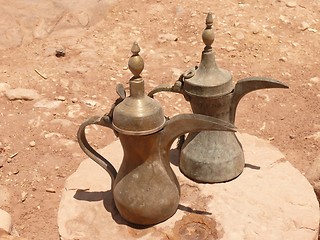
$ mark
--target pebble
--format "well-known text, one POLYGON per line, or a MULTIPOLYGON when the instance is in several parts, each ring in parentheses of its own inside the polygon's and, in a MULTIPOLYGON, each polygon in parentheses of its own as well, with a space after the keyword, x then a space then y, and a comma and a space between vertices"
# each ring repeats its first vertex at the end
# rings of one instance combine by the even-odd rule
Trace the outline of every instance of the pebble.
POLYGON ((297 7, 298 4, 297 3, 295 0, 287 0, 286 2, 286 6, 292 8, 297 7))
POLYGON ((41 19, 36 25, 36 26, 33 31, 33 35, 35 37, 33 38, 40 39, 44 38, 48 36, 50 31, 49 28, 49 27, 46 22, 45 19, 41 19))
POLYGON ((67 99, 63 96, 58 96, 54 99, 60 101, 64 101, 67 99))
POLYGON ((60 57, 64 57, 65 55, 65 50, 63 49, 57 49, 55 52, 55 56, 59 58, 60 57))
POLYGON ((46 188, 46 192, 52 193, 56 193, 56 190, 53 188, 46 188))
POLYGON ((34 104, 34 107, 39 108, 44 108, 51 109, 58 108, 60 106, 61 102, 62 101, 52 101, 47 99, 43 99, 39 101, 34 104))
POLYGON ((39 95, 36 90, 32 89, 18 88, 14 88, 16 89, 10 89, 6 90, 5 95, 10 101, 17 100, 23 100, 30 101, 39 98, 39 95))
POLYGON ((239 40, 241 40, 245 38, 244 34, 242 32, 239 32, 235 33, 235 38, 239 40))
POLYGON ((158 38, 158 41, 161 43, 163 43, 167 41, 177 41, 178 39, 178 37, 176 35, 169 33, 165 34, 160 34, 158 38))
POLYGON ((21 202, 25 202, 27 198, 28 193, 24 191, 21 193, 21 202))
POLYGON ((309 80, 314 83, 319 83, 320 82, 320 78, 318 77, 314 77, 309 80))
POLYGON ((3 92, 4 92, 11 88, 9 84, 5 83, 0 83, 0 93, 3 92))
POLYGON ((307 30, 310 26, 307 22, 304 21, 302 22, 301 23, 300 29, 303 31, 307 30))
POLYGON ((48 133, 43 136, 46 138, 46 139, 54 137, 58 137, 58 138, 62 137, 62 135, 58 133, 52 132, 50 133, 48 133))
POLYGON ((250 24, 250 29, 253 34, 256 34, 260 32, 260 28, 257 24, 253 23, 250 24))
POLYGON ((82 12, 78 14, 78 20, 80 24, 84 27, 88 25, 89 23, 89 17, 87 13, 83 12, 82 12))
POLYGON ((82 101, 84 102, 84 103, 89 106, 93 107, 97 105, 97 102, 94 100, 87 99, 82 101))
POLYGON ((284 62, 288 61, 287 60, 287 58, 285 57, 281 57, 279 60, 279 61, 284 62))
POLYGON ((6 159, 2 156, 0 156, 0 168, 2 168, 4 164, 5 160, 6 159))
POLYGON ((12 219, 10 215, 10 214, 5 211, 1 209, 0 210, 0 229, 2 229, 6 231, 7 233, 11 233, 12 227, 12 219))
POLYGON ((35 147, 36 143, 35 141, 31 141, 30 143, 29 141, 29 146, 31 147, 35 147))
POLYGON ((227 52, 235 51, 237 49, 233 46, 228 46, 225 48, 227 52))
POLYGON ((51 124, 55 124, 59 125, 63 127, 68 127, 72 125, 72 122, 70 120, 66 119, 54 119, 50 121, 51 124))
POLYGON ((74 103, 78 102, 78 99, 77 98, 73 98, 71 99, 72 103, 74 103))

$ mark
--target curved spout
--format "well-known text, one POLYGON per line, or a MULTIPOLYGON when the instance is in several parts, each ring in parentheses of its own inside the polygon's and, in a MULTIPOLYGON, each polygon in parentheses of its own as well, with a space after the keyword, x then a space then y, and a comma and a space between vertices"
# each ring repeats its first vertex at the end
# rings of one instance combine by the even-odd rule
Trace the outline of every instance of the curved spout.
POLYGON ((208 116, 199 114, 182 114, 172 117, 167 123, 163 131, 162 141, 163 145, 166 149, 170 147, 175 139, 180 136, 186 133, 206 130, 227 131, 231 131, 235 133, 236 129, 234 125, 225 121, 208 116))
POLYGON ((261 77, 249 77, 251 78, 246 78, 238 81, 235 86, 235 87, 231 104, 230 115, 230 123, 234 123, 235 119, 236 109, 241 98, 248 93, 256 90, 270 88, 289 88, 287 85, 277 80, 261 77))

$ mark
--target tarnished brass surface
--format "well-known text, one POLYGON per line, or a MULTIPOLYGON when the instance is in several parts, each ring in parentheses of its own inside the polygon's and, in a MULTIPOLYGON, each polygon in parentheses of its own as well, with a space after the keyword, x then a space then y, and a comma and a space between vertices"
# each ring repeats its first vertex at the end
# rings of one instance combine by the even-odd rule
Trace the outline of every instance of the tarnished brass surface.
POLYGON ((112 191, 116 207, 123 218, 132 223, 144 225, 151 225, 164 221, 173 215, 177 210, 180 198, 180 187, 177 179, 170 166, 169 153, 170 148, 174 140, 181 135, 190 132, 206 130, 229 131, 235 132, 233 124, 208 116, 196 114, 184 114, 176 116, 169 120, 165 120, 162 109, 155 100, 145 95, 143 79, 140 76, 143 66, 143 62, 140 56, 137 44, 134 44, 133 51, 133 55, 129 61, 129 67, 135 76, 130 81, 130 96, 127 98, 123 88, 120 84, 117 88, 117 92, 120 97, 113 106, 109 113, 102 117, 93 117, 81 124, 78 131, 78 141, 81 148, 87 155, 105 169, 110 175, 112 179, 112 191), (124 152, 124 156, 118 173, 109 161, 99 154, 91 147, 86 138, 85 129, 89 124, 96 124, 107 127, 115 131, 121 142, 124 152))
MULTIPOLYGON (((173 86, 161 86, 157 87, 149 93, 151 97, 158 92, 163 91, 179 92, 184 95, 185 99, 190 102, 193 113, 211 116, 234 124, 237 105, 243 96, 248 93, 255 90, 267 88, 288 88, 286 85, 276 80, 260 77, 255 77, 243 79, 238 81, 234 87, 231 74, 226 70, 221 69, 217 66, 211 44, 214 42, 214 35, 212 27, 212 14, 209 13, 206 20, 206 27, 202 35, 203 41, 205 45, 199 67, 196 67, 185 72, 173 86)), ((187 176, 194 181, 211 183, 227 181, 237 177, 243 170, 245 162, 242 147, 236 136, 233 132, 224 132, 202 131, 189 134, 182 147, 180 157, 180 170, 187 176)))
POLYGON ((150 134, 158 131, 163 128, 165 123, 165 119, 163 111, 159 103, 153 99, 145 95, 144 86, 144 80, 140 76, 144 66, 143 60, 139 54, 140 49, 137 43, 134 43, 131 50, 133 54, 129 61, 129 68, 134 75, 129 81, 130 89, 130 97, 124 98, 122 102, 117 105, 113 112, 113 121, 112 123, 113 127, 117 132, 129 135, 141 135, 150 134))

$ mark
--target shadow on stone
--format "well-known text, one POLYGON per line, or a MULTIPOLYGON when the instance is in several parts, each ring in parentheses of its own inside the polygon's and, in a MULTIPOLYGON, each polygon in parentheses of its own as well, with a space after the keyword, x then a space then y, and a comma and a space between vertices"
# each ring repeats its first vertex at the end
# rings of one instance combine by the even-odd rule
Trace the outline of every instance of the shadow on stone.
MULTIPOLYGON (((117 224, 121 225, 125 225, 131 227, 135 229, 145 229, 153 226, 155 225, 140 225, 131 223, 122 218, 117 209, 114 202, 111 190, 105 191, 90 192, 85 190, 80 190, 78 189, 75 194, 74 198, 80 201, 85 201, 92 202, 103 201, 104 208, 109 212, 111 213, 112 218, 117 224)), ((179 204, 178 207, 179 210, 191 213, 202 215, 212 215, 212 213, 204 211, 199 210, 195 210, 190 207, 189 207, 179 204)))
POLYGON ((179 210, 191 213, 202 215, 212 215, 212 213, 205 211, 199 210, 195 210, 189 207, 179 204, 178 207, 179 210))
POLYGON ((245 168, 248 168, 256 170, 260 170, 262 168, 260 166, 252 165, 254 164, 245 163, 245 168))

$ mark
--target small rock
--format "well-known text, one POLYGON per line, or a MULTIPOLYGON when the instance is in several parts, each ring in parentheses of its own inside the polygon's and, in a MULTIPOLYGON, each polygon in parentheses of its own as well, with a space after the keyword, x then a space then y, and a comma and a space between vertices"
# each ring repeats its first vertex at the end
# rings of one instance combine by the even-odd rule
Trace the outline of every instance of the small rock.
POLYGON ((161 43, 168 41, 177 41, 178 39, 178 37, 177 36, 173 34, 168 33, 166 34, 160 34, 158 38, 158 41, 161 43))
POLYGON ((5 83, 0 83, 0 93, 3 92, 4 92, 11 88, 9 84, 5 83))
POLYGON ((11 163, 12 162, 12 158, 7 158, 7 161, 6 159, 7 163, 11 163))
POLYGON ((58 138, 62 137, 62 135, 58 133, 52 132, 50 133, 48 133, 43 136, 46 138, 46 139, 54 137, 58 137, 58 138))
POLYGON ((48 36, 50 31, 49 28, 49 27, 46 22, 45 19, 41 19, 39 23, 37 23, 35 29, 34 27, 33 34, 34 38, 39 39, 40 39, 44 38, 48 36))
POLYGON ((61 102, 62 101, 52 101, 47 99, 43 99, 39 101, 34 104, 34 107, 39 108, 44 108, 51 109, 58 108, 60 106, 61 102))
POLYGON ((116 78, 112 77, 109 79, 112 81, 116 81, 116 78))
POLYGON ((227 52, 235 51, 237 49, 233 46, 228 46, 225 48, 227 52))
POLYGON ((285 57, 281 57, 279 60, 279 61, 284 62, 288 61, 287 60, 287 58, 285 57))
POLYGON ((30 143, 29 141, 29 146, 31 147, 35 147, 36 143, 35 141, 31 141, 30 143))
POLYGON ((20 172, 18 171, 20 170, 17 169, 13 170, 12 174, 13 173, 15 175, 16 175, 20 172))
POLYGON ((290 139, 294 139, 296 136, 292 134, 290 134, 289 137, 290 139))
POLYGON ((89 106, 93 107, 97 105, 97 102, 93 100, 87 99, 82 101, 84 102, 84 103, 89 106))
POLYGON ((68 127, 72 125, 72 122, 70 120, 66 119, 54 119, 50 121, 51 124, 55 124, 59 125, 63 127, 68 127))
POLYGON ((33 100, 39 98, 39 95, 36 90, 32 89, 17 88, 15 89, 8 89, 5 93, 5 94, 8 99, 12 101, 15 100, 26 100, 28 101, 33 100))
POLYGON ((319 83, 320 82, 320 78, 318 77, 314 77, 309 80, 314 83, 319 83))
POLYGON ((46 188, 46 192, 52 193, 56 193, 56 190, 53 188, 46 188))
POLYGON ((76 142, 72 140, 63 138, 58 140, 60 141, 59 142, 61 145, 68 146, 74 145, 76 142))
POLYGON ((54 99, 60 101, 65 101, 67 99, 63 96, 59 96, 54 99))
POLYGON ((21 193, 21 202, 25 202, 27 198, 28 193, 24 191, 21 193))
POLYGON ((184 60, 184 63, 186 63, 190 62, 191 58, 190 56, 186 56, 184 60))
POLYGON ((78 20, 80 24, 84 27, 88 25, 89 23, 89 17, 87 13, 83 12, 82 12, 78 14, 78 20))
POLYGON ((320 131, 318 132, 317 132, 313 134, 306 137, 304 138, 307 139, 311 139, 311 138, 315 140, 320 140, 320 131))
POLYGON ((310 26, 307 22, 303 21, 301 24, 300 29, 303 31, 307 30, 310 26))
POLYGON ((295 0, 287 0, 286 2, 286 6, 292 8, 297 7, 298 4, 297 3, 295 0))
POLYGON ((74 103, 78 102, 78 99, 77 98, 73 98, 71 99, 72 103, 74 103))
POLYGON ((282 22, 287 23, 289 23, 290 22, 286 16, 282 15, 281 14, 279 18, 282 22))
POLYGON ((60 57, 64 57, 65 55, 65 50, 63 49, 59 49, 55 51, 57 52, 56 53, 55 56, 59 58, 60 57))
POLYGON ((235 33, 235 38, 239 40, 241 40, 245 38, 244 34, 242 32, 239 32, 235 33))
POLYGON ((4 164, 5 160, 6 159, 2 156, 0 156, 0 168, 2 168, 4 164))
POLYGON ((10 214, 5 211, 0 209, 0 229, 2 229, 6 231, 7 233, 11 233, 12 227, 12 219, 10 215, 10 214))
POLYGON ((249 27, 252 33, 255 34, 259 33, 261 31, 259 26, 257 24, 253 23, 251 23, 249 27))

